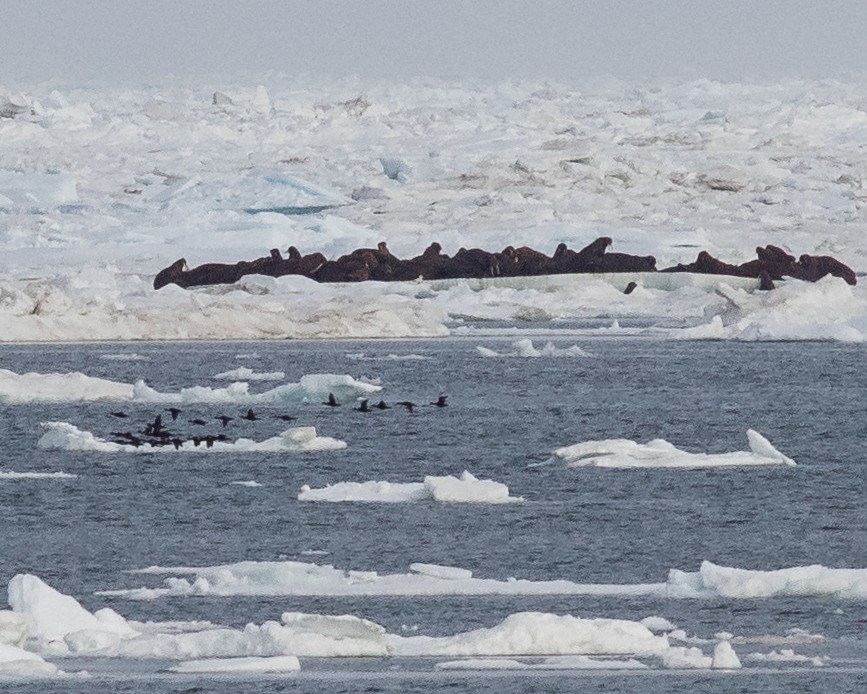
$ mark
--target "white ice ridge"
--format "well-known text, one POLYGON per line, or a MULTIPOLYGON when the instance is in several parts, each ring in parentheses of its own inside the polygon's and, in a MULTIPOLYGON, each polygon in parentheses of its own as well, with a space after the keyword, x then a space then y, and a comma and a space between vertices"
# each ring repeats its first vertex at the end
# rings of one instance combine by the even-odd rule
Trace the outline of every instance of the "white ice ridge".
POLYGON ((184 388, 177 392, 160 392, 150 387, 142 380, 129 384, 88 376, 79 372, 67 373, 30 373, 20 374, 0 368, 0 403, 96 401, 100 400, 167 403, 187 403, 200 402, 273 405, 311 401, 318 401, 333 392, 338 399, 370 394, 382 390, 380 386, 357 380, 348 375, 330 374, 306 374, 296 383, 285 384, 259 393, 251 393, 247 382, 235 382, 223 388, 200 386, 184 388))
POLYGON ((519 502, 524 500, 520 497, 511 497, 507 485, 491 480, 479 480, 466 470, 459 477, 451 476, 426 476, 421 483, 393 483, 385 481, 341 482, 314 490, 307 485, 303 485, 297 497, 301 501, 402 503, 429 500, 446 503, 473 503, 494 504, 519 502))
POLYGON ((257 372, 247 367, 241 367, 236 369, 216 374, 213 379, 221 380, 244 381, 266 381, 281 380, 285 378, 285 373, 281 371, 271 372, 257 372))
POLYGON ((109 453, 191 453, 298 452, 341 450, 347 446, 346 442, 334 438, 318 436, 315 427, 290 427, 276 436, 260 441, 242 438, 230 442, 215 440, 209 446, 204 443, 197 444, 192 440, 184 440, 177 449, 172 444, 156 446, 146 442, 139 446, 108 441, 66 422, 42 422, 47 430, 37 442, 37 447, 41 450, 87 451, 109 453))
POLYGON ((663 439, 656 439, 644 444, 625 439, 616 439, 584 442, 556 449, 551 460, 562 460, 570 467, 589 466, 616 468, 699 468, 768 465, 795 465, 795 461, 781 453, 764 437, 750 428, 747 433, 750 450, 718 454, 700 453, 690 453, 679 449, 663 439))
POLYGON ((667 635, 656 635, 638 621, 526 612, 510 614, 498 624, 448 636, 402 636, 391 634, 379 624, 353 615, 332 615, 286 612, 277 620, 247 625, 242 629, 232 629, 205 622, 134 622, 106 607, 91 614, 71 596, 59 592, 31 574, 18 574, 10 581, 8 593, 12 612, 0 611, 0 640, 0 675, 7 658, 14 657, 16 663, 27 660, 49 668, 43 657, 159 658, 177 662, 170 668, 178 672, 253 672, 294 671, 299 668, 297 656, 318 657, 389 656, 398 657, 437 656, 477 658, 481 657, 562 656, 544 661, 548 668, 583 669, 589 667, 637 668, 643 665, 636 657, 667 667, 735 667, 736 656, 727 641, 717 643, 713 657, 706 656, 698 649, 670 645, 667 635), (610 656, 605 660, 568 659, 563 656, 610 656))
POLYGON ((512 343, 512 351, 506 352, 499 352, 483 346, 476 347, 479 354, 484 357, 527 357, 531 358, 540 357, 592 357, 596 355, 586 351, 576 344, 565 348, 559 348, 549 341, 539 349, 535 347, 531 339, 521 339, 512 343))
POLYGON ((42 479, 55 479, 59 480, 74 479, 78 476, 73 474, 69 474, 61 471, 57 472, 39 472, 31 471, 23 472, 0 470, 0 480, 42 479))
POLYGON ((138 588, 101 591, 97 594, 134 599, 149 600, 167 596, 226 596, 245 595, 291 596, 436 595, 561 595, 652 596, 677 599, 705 599, 723 596, 732 599, 748 599, 781 595, 826 596, 842 599, 862 599, 867 597, 867 569, 842 569, 819 566, 794 567, 767 571, 756 571, 725 567, 704 561, 696 573, 672 569, 666 582, 639 584, 591 584, 562 580, 540 580, 475 578, 471 571, 462 568, 420 563, 410 564, 410 573, 381 575, 375 571, 337 569, 333 566, 294 561, 272 562, 246 562, 208 567, 149 567, 133 573, 168 576, 161 588, 138 588))

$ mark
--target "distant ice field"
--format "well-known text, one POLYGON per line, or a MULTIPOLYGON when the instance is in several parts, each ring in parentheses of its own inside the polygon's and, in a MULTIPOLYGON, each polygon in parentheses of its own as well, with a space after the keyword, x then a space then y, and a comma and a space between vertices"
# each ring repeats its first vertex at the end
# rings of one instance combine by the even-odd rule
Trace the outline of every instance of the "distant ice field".
POLYGON ((796 80, 769 85, 696 82, 561 84, 546 82, 513 82, 490 85, 421 81, 406 84, 347 81, 319 82, 271 74, 265 84, 163 84, 137 89, 82 88, 66 85, 0 85, 0 186, 0 341, 159 339, 424 338, 454 334, 470 320, 531 327, 631 323, 657 338, 864 341, 867 330, 867 289, 832 280, 814 285, 791 281, 774 293, 753 293, 754 281, 638 277, 639 290, 624 297, 625 277, 580 277, 486 282, 410 283, 321 286, 303 278, 250 276, 233 286, 152 290, 154 274, 182 256, 191 264, 250 260, 290 246, 332 257, 385 240, 397 256, 414 257, 435 240, 451 255, 463 246, 495 251, 526 244, 550 255, 561 241, 576 249, 603 235, 614 238, 614 251, 656 256, 658 268, 693 260, 702 248, 735 265, 753 258, 756 245, 777 244, 793 254, 833 255, 863 274, 867 271, 864 186, 867 88, 857 82, 796 80))
MULTIPOLYGON (((99 629, 77 632, 93 618, 49 612, 48 628, 69 636, 28 649, 62 671, 90 671, 96 682, 135 691, 179 691, 193 682, 244 684, 275 690, 338 691, 351 680, 394 692, 454 686, 475 691, 569 690, 582 683, 616 692, 689 691, 858 691, 867 671, 863 618, 867 536, 863 511, 863 346, 857 344, 688 342, 594 334, 518 338, 507 330, 438 340, 3 345, 0 366, 16 374, 81 374, 118 384, 144 383, 175 399, 7 401, 0 410, 5 470, 20 476, 0 481, 0 516, 6 529, 0 559, 2 592, 16 574, 30 574, 97 615, 99 629), (46 422, 63 422, 104 439, 116 429, 142 427, 161 412, 165 424, 184 434, 199 430, 189 419, 233 415, 226 432, 263 442, 288 427, 276 415, 294 415, 292 424, 346 443, 346 449, 309 452, 288 448, 202 455, 37 448, 46 422), (311 503, 298 499, 302 488, 381 480, 410 486, 430 477, 461 477, 464 470, 506 486, 523 503, 311 503), (624 440, 645 444, 661 438, 685 454, 723 456, 739 451, 788 456, 798 464, 608 468, 551 462, 552 451, 578 444, 624 440), (253 396, 324 373, 352 378, 338 408, 327 407, 316 388, 304 400, 180 399, 185 388, 227 388, 220 375, 241 365, 256 373, 285 373, 282 381, 250 382, 253 396), (314 567, 335 566, 332 583, 313 581, 307 590, 274 590, 275 581, 301 581, 289 572, 269 574, 273 561, 316 576, 314 567), (397 578, 378 595, 351 586, 374 582, 373 573, 397 578), (354 410, 360 397, 385 400, 392 409, 365 413, 354 410), (561 593, 533 589, 518 595, 522 582, 560 581, 561 593), (406 574, 422 576, 434 593, 421 595, 406 574), (746 441, 748 429, 762 433, 774 450, 746 441), (140 635, 133 644, 114 637, 126 624, 140 635), (643 639, 610 655, 625 633, 643 639), (267 581, 259 591, 244 590, 248 575, 267 581), (498 595, 486 590, 475 579, 493 579, 498 595), (445 409, 430 405, 441 393, 449 396, 445 409), (414 413, 395 406, 398 401, 416 402, 414 413), (173 425, 167 407, 184 410, 173 425), (730 667, 729 647, 739 659, 740 669, 730 667), (252 406, 256 421, 238 419, 252 406), (358 383, 382 388, 371 395, 358 383)), ((81 682, 55 679, 16 685, 18 691, 83 691, 81 682)), ((38 591, 21 602, 33 609, 52 602, 38 591)), ((13 627, 0 618, 0 638, 9 639, 13 627)), ((222 432, 216 420, 202 429, 222 432)))

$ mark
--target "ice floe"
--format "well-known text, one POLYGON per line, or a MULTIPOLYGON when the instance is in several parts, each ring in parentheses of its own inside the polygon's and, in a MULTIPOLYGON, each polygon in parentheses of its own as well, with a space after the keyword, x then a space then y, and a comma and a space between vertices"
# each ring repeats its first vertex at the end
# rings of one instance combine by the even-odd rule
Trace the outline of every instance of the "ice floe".
POLYGON ((4 470, 0 470, 0 480, 44 479, 65 480, 74 479, 78 476, 61 471, 55 472, 38 472, 32 471, 24 472, 20 472, 4 470))
MULTIPOLYGON (((505 580, 475 577, 471 571, 464 568, 422 563, 411 564, 409 574, 382 574, 369 570, 342 570, 333 566, 293 561, 244 562, 207 567, 147 567, 134 573, 165 576, 164 587, 105 590, 99 594, 144 600, 175 596, 291 595, 300 596, 425 595, 559 595, 652 596, 679 599, 707 599, 711 598, 750 599, 785 595, 808 596, 824 596, 841 599, 863 599, 867 594, 867 569, 845 569, 811 566, 762 571, 725 567, 704 560, 695 573, 671 568, 667 580, 657 583, 629 584, 604 584, 582 583, 563 579, 529 580, 512 577, 505 580)), ((649 629, 659 627, 658 623, 645 626, 649 629)))
POLYGON ((385 481, 351 482, 341 482, 314 490, 307 485, 302 486, 297 498, 301 501, 402 503, 429 500, 446 503, 480 503, 493 504, 517 502, 523 501, 520 497, 511 497, 507 485, 490 480, 479 480, 466 470, 459 477, 449 476, 427 476, 421 483, 393 483, 385 481))
POLYGON ((795 653, 793 649, 780 649, 779 651, 773 650, 767 653, 760 653, 756 652, 745 655, 744 660, 749 662, 768 663, 791 663, 797 665, 807 664, 818 667, 822 667, 828 664, 830 660, 827 656, 809 656, 795 653))
POLYGON ((539 357, 591 357, 596 355, 586 351, 578 345, 563 348, 559 348, 549 341, 539 349, 535 347, 531 339, 522 339, 512 343, 512 351, 506 352, 499 352, 483 346, 476 347, 479 354, 484 357, 528 357, 532 358, 539 357))
POLYGON ((296 672, 300 670, 300 662, 296 656, 272 656, 270 657, 252 657, 210 658, 197 660, 183 661, 171 667, 171 671, 179 673, 277 673, 296 672))
POLYGON ((625 439, 616 439, 585 442, 555 449, 552 459, 563 461, 570 467, 591 466, 613 468, 699 468, 768 465, 796 465, 792 459, 777 451, 767 439, 751 428, 747 433, 750 450, 718 454, 690 453, 679 449, 663 439, 656 439, 644 444, 625 439))
POLYGON ((223 388, 214 388, 207 386, 195 386, 184 388, 177 392, 161 392, 149 386, 142 379, 130 384, 88 376, 79 372, 67 373, 30 373, 20 374, 0 368, 0 402, 15 404, 31 402, 122 401, 152 403, 189 403, 196 402, 274 405, 286 403, 297 403, 324 398, 332 391, 338 398, 348 398, 379 392, 381 386, 357 380, 348 375, 330 374, 306 374, 296 383, 284 384, 259 393, 251 393, 247 382, 235 382, 223 388))
POLYGON ((276 436, 259 441, 243 438, 232 441, 213 440, 206 444, 203 439, 198 443, 192 439, 179 442, 178 447, 165 442, 158 445, 147 441, 138 446, 106 440, 66 422, 45 422, 41 424, 47 430, 37 442, 37 447, 42 450, 86 451, 108 453, 205 453, 290 452, 331 451, 346 448, 346 442, 330 437, 318 436, 315 427, 290 427, 276 436))
POLYGON ((708 339, 863 339, 867 331, 867 290, 832 279, 813 286, 788 280, 772 292, 755 292, 755 280, 663 274, 637 278, 638 289, 624 296, 625 277, 536 278, 444 283, 369 283, 365 286, 324 287, 307 280, 257 277, 232 285, 195 290, 151 289, 155 272, 183 256, 192 264, 249 260, 293 244, 305 253, 320 251, 330 258, 385 240, 400 257, 416 256, 434 239, 452 256, 460 247, 499 251, 507 244, 530 245, 550 255, 561 241, 577 249, 601 235, 612 236, 617 251, 657 257, 657 267, 692 261, 701 248, 732 264, 749 260, 756 246, 777 242, 793 253, 832 254, 861 272, 866 251, 861 219, 864 123, 860 106, 866 91, 858 81, 798 80, 765 85, 700 81, 570 85, 530 80, 505 84, 353 82, 358 98, 347 100, 345 81, 270 75, 268 87, 224 84, 218 92, 164 83, 117 92, 105 87, 59 89, 52 85, 20 85, 0 98, 7 166, 0 174, 0 322, 4 341, 154 339, 430 337, 449 334, 448 321, 465 317, 530 324, 560 319, 639 318, 661 335, 708 339))

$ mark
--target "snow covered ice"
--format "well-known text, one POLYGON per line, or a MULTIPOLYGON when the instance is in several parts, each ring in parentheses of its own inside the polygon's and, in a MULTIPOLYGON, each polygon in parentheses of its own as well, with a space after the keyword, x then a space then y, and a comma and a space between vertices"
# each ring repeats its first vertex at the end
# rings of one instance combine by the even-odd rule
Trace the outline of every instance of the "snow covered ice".
POLYGON ((719 454, 691 453, 678 449, 667 441, 656 439, 644 444, 622 439, 584 442, 556 449, 553 455, 553 460, 561 460, 571 467, 591 466, 617 468, 694 468, 769 465, 783 465, 794 466, 795 462, 775 449, 765 437, 750 428, 747 432, 750 451, 719 454))
POLYGON ((313 489, 306 485, 302 487, 298 495, 300 501, 347 502, 352 501, 369 502, 402 503, 429 500, 445 503, 478 503, 497 504, 523 501, 520 497, 511 497, 507 485, 490 480, 479 480, 466 470, 459 477, 451 476, 427 476, 422 483, 392 483, 384 481, 354 482, 340 482, 318 489, 313 489))
MULTIPOLYGON (((859 600, 867 596, 867 568, 840 569, 821 566, 804 566, 765 571, 725 567, 704 560, 696 573, 672 568, 666 580, 658 583, 624 584, 604 584, 582 583, 555 577, 548 580, 529 580, 511 577, 505 580, 475 577, 472 571, 458 567, 419 563, 410 564, 410 573, 384 574, 368 570, 342 570, 333 566, 294 561, 276 562, 247 562, 207 567, 149 567, 136 572, 147 575, 168 575, 162 588, 144 588, 105 590, 99 594, 151 601, 165 596, 306 595, 333 596, 394 595, 407 596, 430 595, 562 595, 653 596, 677 599, 704 599, 720 597, 744 600, 760 597, 789 596, 825 596, 848 600, 859 600)), ((655 619, 647 628, 661 624, 655 619)))
POLYGON ((529 245, 549 254, 560 241, 579 248, 600 235, 612 236, 619 252, 656 255, 659 267, 692 260, 701 248, 734 264, 751 258, 756 245, 777 244, 794 253, 831 254, 858 270, 864 269, 863 198, 864 86, 847 82, 795 80, 765 86, 706 81, 636 85, 612 81, 576 86, 553 83, 513 82, 484 86, 432 80, 403 84, 287 79, 273 74, 267 84, 222 84, 217 88, 177 84, 135 89, 80 88, 16 85, 12 115, 0 121, 4 150, 0 163, 0 312, 3 340, 413 337, 446 335, 456 317, 531 322, 555 319, 635 318, 690 339, 863 341, 867 325, 865 290, 832 278, 813 286, 790 280, 774 292, 754 292, 755 284, 730 279, 722 297, 713 290, 721 283, 642 276, 633 295, 621 295, 627 278, 568 277, 561 281, 457 282, 436 287, 411 283, 322 286, 300 277, 247 277, 234 286, 152 291, 152 276, 180 256, 192 264, 252 259, 292 245, 332 257, 384 240, 401 257, 417 255, 434 239, 451 255, 461 246, 489 249, 529 245))

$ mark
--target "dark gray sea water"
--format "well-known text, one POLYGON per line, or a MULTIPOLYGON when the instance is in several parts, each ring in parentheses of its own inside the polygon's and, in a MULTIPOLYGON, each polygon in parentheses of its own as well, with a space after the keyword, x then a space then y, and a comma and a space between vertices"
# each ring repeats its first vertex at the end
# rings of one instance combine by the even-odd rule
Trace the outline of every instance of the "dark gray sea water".
MULTIPOLYGON (((74 371, 130 383, 140 378, 162 392, 195 385, 223 386, 213 375, 245 365, 257 371, 284 371, 289 382, 311 373, 344 373, 381 382, 385 401, 412 400, 420 405, 412 416, 399 408, 367 414, 313 403, 283 408, 258 407, 260 420, 241 422, 242 405, 188 405, 183 418, 234 415, 233 433, 263 440, 286 427, 272 416, 283 412, 349 444, 343 452, 143 455, 37 450, 41 421, 62 420, 104 437, 117 428, 116 403, 0 404, 0 469, 74 473, 72 480, 0 480, 0 594, 15 573, 31 572, 92 610, 109 605, 130 620, 206 620, 236 627, 278 618, 285 611, 357 615, 384 625, 391 633, 446 635, 494 625, 511 613, 527 610, 591 617, 664 617, 689 633, 708 638, 723 630, 753 642, 735 646, 739 655, 772 650, 768 640, 800 628, 825 639, 792 646, 799 654, 828 656, 826 666, 747 663, 736 672, 446 672, 433 669, 437 659, 303 659, 299 675, 256 678, 170 675, 156 662, 62 661, 64 670, 89 670, 90 680, 8 684, 17 691, 346 691, 867 692, 867 603, 820 596, 745 600, 551 596, 535 597, 181 598, 135 601, 94 595, 95 591, 160 584, 160 578, 124 572, 152 565, 185 566, 292 559, 333 564, 339 568, 404 573, 414 561, 463 567, 484 578, 565 579, 580 583, 653 583, 665 581, 671 568, 696 571, 703 559, 727 566, 765 570, 796 566, 867 568, 867 457, 864 453, 867 376, 865 347, 823 343, 683 343, 640 339, 558 339, 559 348, 578 343, 596 357, 482 357, 475 346, 509 350, 508 339, 456 338, 437 341, 30 345, 0 347, 0 368, 46 373, 74 371), (746 429, 758 430, 799 466, 689 470, 569 468, 545 462, 555 448, 586 440, 662 438, 693 453, 746 450, 746 429), (342 481, 418 482, 426 475, 460 474, 463 470, 504 483, 527 503, 508 505, 300 503, 297 489, 342 481), (449 395, 446 409, 427 405, 441 393, 449 395), (231 485, 238 480, 255 480, 261 487, 231 485)), ((143 426, 164 406, 124 403, 132 426, 143 426)), ((252 384, 263 391, 276 383, 252 384)))

